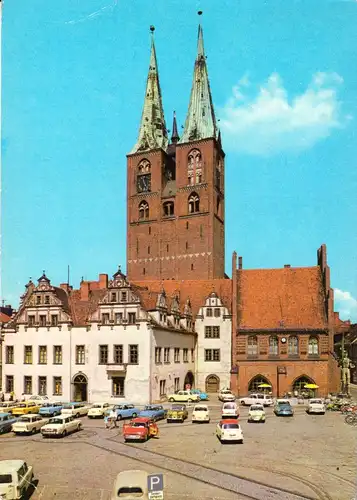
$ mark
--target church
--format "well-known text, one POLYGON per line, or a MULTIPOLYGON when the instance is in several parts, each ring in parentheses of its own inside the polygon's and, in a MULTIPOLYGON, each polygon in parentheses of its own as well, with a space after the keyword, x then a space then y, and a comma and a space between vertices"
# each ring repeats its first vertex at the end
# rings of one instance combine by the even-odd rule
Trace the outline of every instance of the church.
POLYGON ((338 391, 340 375, 333 344, 335 316, 326 245, 317 250, 316 266, 292 267, 286 264, 279 269, 243 269, 243 257, 232 254, 230 278, 225 272, 225 156, 221 134, 217 124, 208 75, 202 29, 199 25, 191 92, 184 128, 179 135, 175 114, 170 138, 166 126, 153 33, 144 102, 137 140, 127 157, 127 256, 126 275, 119 268, 110 279, 107 274, 100 274, 97 281, 82 281, 78 290, 67 283, 54 286, 44 271, 36 284, 31 281, 27 284, 18 310, 2 329, 2 386, 5 394, 46 394, 59 400, 124 400, 142 403, 164 400, 165 396, 188 385, 213 393, 227 386, 238 395, 245 395, 265 384, 276 397, 288 392, 303 391, 306 384, 318 385, 316 393, 321 396, 338 391))

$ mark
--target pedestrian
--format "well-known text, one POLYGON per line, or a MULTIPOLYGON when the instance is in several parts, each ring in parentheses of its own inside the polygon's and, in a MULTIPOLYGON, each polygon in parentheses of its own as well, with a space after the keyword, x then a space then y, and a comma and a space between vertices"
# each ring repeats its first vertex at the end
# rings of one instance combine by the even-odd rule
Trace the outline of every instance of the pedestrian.
POLYGON ((111 423, 110 428, 117 428, 117 416, 116 412, 112 409, 109 414, 109 416, 111 423))
POLYGON ((1 392, 0 401, 3 402, 4 402, 5 398, 4 394, 5 393, 1 392))
POLYGON ((14 391, 11 391, 9 401, 14 401, 14 395, 15 397, 14 391))
POLYGON ((104 419, 105 429, 108 429, 109 427, 109 415, 107 414, 105 414, 104 419))
POLYGON ((22 393, 21 402, 25 402, 25 395, 26 394, 22 393))

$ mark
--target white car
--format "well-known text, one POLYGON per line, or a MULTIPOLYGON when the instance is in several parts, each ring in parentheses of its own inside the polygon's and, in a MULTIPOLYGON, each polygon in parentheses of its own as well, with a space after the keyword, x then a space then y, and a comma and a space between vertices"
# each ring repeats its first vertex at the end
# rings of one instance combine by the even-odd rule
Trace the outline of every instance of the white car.
POLYGON ((239 401, 241 405, 246 406, 250 406, 254 404, 261 404, 264 406, 272 406, 273 404, 273 400, 271 396, 265 394, 257 393, 253 393, 246 397, 240 399, 239 401))
POLYGON ((37 414, 28 414, 20 417, 17 422, 12 425, 12 431, 16 434, 36 433, 46 424, 48 423, 49 419, 47 418, 43 418, 37 414))
POLYGON ((244 439, 242 430, 237 419, 226 419, 220 421, 217 425, 216 430, 216 434, 222 443, 226 441, 235 441, 243 443, 244 439))
POLYGON ((27 465, 27 463, 22 460, 4 460, 0 462, 0 499, 13 500, 21 499, 26 497, 27 490, 29 489, 33 480, 33 467, 27 465))
POLYGON ((100 418, 104 417, 105 412, 112 409, 112 406, 107 403, 95 403, 89 409, 87 414, 88 418, 100 418))
POLYGON ((86 404, 82 403, 70 403, 64 405, 61 411, 61 415, 70 416, 74 416, 72 417, 79 418, 80 416, 84 416, 88 414, 89 408, 86 404))
POLYGON ((226 402, 235 401, 236 399, 235 395, 229 390, 223 390, 218 393, 218 399, 223 402, 226 402))
POLYGON ((248 418, 248 422, 260 422, 264 423, 266 418, 265 410, 263 405, 259 404, 253 404, 249 409, 248 418))
POLYGON ((210 413, 207 405, 199 404, 198 404, 194 406, 192 414, 192 423, 199 422, 205 422, 209 423, 210 421, 210 413))
POLYGON ((223 404, 222 409, 222 418, 227 417, 234 418, 238 418, 239 416, 239 409, 238 405, 234 402, 227 402, 223 404))
POLYGON ((36 402, 42 404, 50 402, 50 400, 48 396, 36 395, 31 395, 27 400, 27 401, 31 401, 36 402))
POLYGON ((326 410, 326 407, 323 400, 318 398, 314 399, 310 399, 309 402, 307 412, 309 414, 313 413, 318 414, 325 414, 326 410))
POLYGON ((63 437, 72 432, 76 431, 80 431, 82 425, 80 420, 75 419, 71 416, 63 415, 51 418, 48 423, 41 428, 41 433, 43 437, 49 437, 54 436, 63 437))
POLYGON ((192 391, 186 390, 180 390, 182 391, 177 391, 176 393, 168 395, 167 397, 169 402, 187 402, 189 403, 195 401, 197 402, 201 400, 198 394, 194 394, 190 392, 192 391))

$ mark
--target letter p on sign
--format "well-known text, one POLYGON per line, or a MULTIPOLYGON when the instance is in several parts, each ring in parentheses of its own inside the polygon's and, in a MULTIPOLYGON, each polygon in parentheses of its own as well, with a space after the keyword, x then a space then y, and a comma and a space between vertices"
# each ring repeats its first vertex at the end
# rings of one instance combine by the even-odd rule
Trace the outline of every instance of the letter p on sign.
POLYGON ((153 475, 148 475, 148 486, 149 500, 163 500, 164 497, 163 492, 164 487, 163 482, 163 474, 151 474, 153 475))

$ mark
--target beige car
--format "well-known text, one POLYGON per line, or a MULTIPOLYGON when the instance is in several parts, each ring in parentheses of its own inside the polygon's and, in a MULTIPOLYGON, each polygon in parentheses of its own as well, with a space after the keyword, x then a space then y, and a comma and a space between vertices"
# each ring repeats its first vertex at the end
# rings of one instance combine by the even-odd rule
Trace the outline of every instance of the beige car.
POLYGON ((61 415, 56 417, 51 418, 48 423, 41 428, 41 433, 43 437, 64 437, 70 433, 76 431, 80 431, 82 425, 81 420, 75 419, 71 416, 61 415))
POLYGON ((174 394, 171 394, 167 396, 168 401, 173 402, 180 402, 178 403, 185 402, 183 403, 188 402, 188 403, 196 401, 200 401, 200 398, 198 394, 194 394, 190 392, 192 391, 186 390, 181 390, 183 391, 178 391, 174 394))
POLYGON ((21 460, 4 460, 0 462, 0 499, 13 500, 18 500, 26 497, 27 491, 30 487, 33 480, 33 467, 27 465, 27 463, 21 460))
POLYGON ((83 403, 70 403, 65 405, 64 405, 61 411, 61 415, 70 416, 72 416, 76 418, 87 415, 89 410, 89 406, 83 403))
POLYGON ((113 408, 113 406, 108 403, 95 403, 89 409, 87 414, 88 418, 103 418, 105 413, 113 408))
POLYGON ((126 470, 128 471, 123 471, 118 474, 115 480, 110 500, 115 500, 125 498, 128 500, 139 498, 142 500, 146 500, 149 498, 148 489, 148 473, 144 471, 140 470, 126 470))
POLYGON ((210 421, 210 413, 207 405, 200 404, 196 404, 193 409, 192 416, 192 423, 204 422, 209 423, 210 421))
POLYGON ((49 419, 47 418, 43 418, 37 414, 28 414, 20 417, 17 422, 12 425, 12 431, 16 434, 24 434, 28 433, 28 434, 32 433, 33 434, 39 431, 44 425, 48 423, 49 419))

